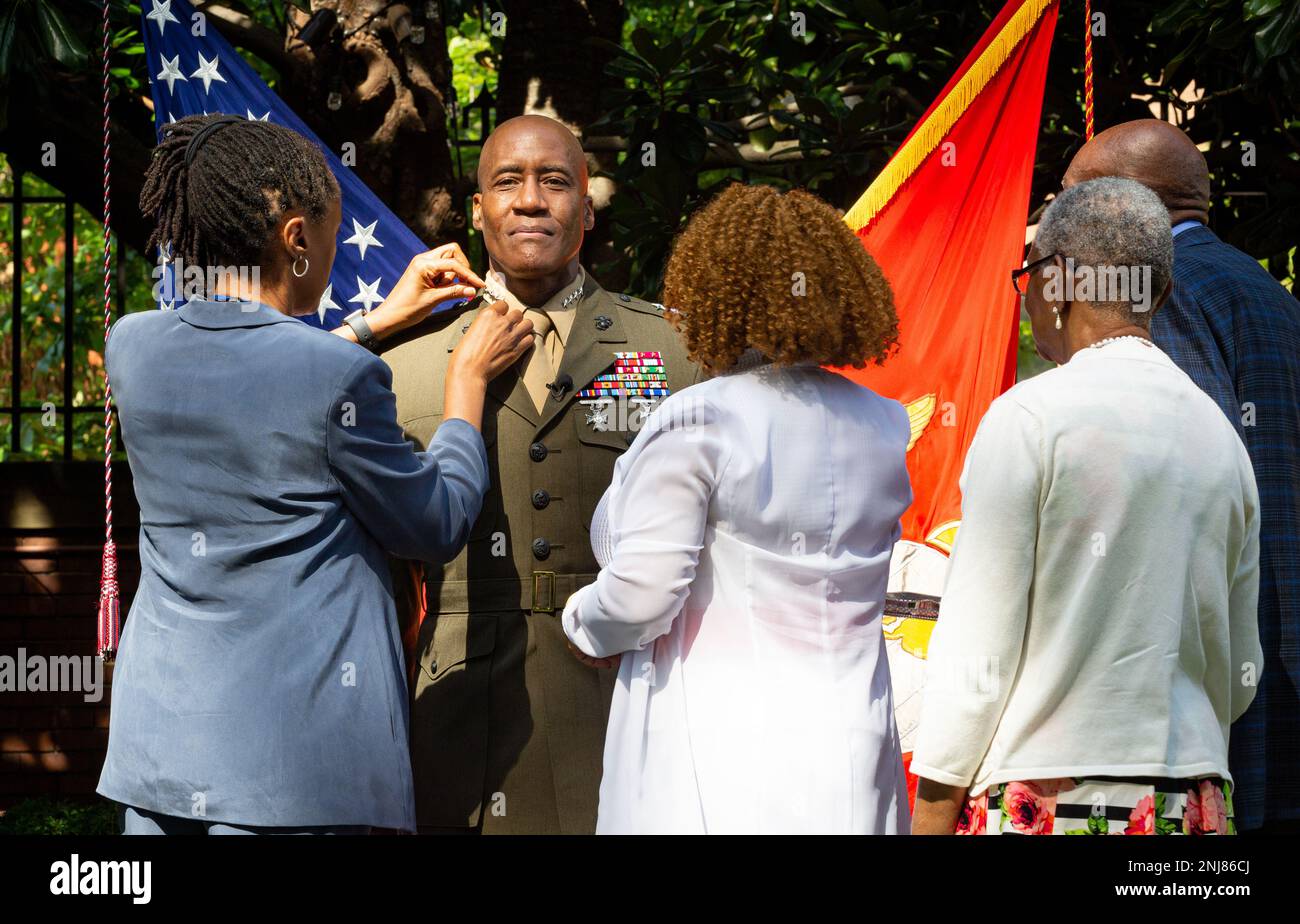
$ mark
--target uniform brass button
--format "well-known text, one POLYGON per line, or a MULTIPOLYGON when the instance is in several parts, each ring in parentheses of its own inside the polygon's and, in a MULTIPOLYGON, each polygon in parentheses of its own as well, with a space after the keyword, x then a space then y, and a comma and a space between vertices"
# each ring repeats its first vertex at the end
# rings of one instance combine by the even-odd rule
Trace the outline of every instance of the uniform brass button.
POLYGON ((545 445, 539 442, 534 442, 529 449, 529 455, 533 462, 542 462, 547 456, 549 451, 545 445))
POLYGON ((535 508, 539 510, 546 508, 549 504, 551 499, 549 493, 545 490, 537 490, 532 495, 532 503, 535 508))
POLYGON ((543 538, 536 538, 532 544, 532 550, 535 558, 539 560, 544 560, 548 558, 550 553, 551 547, 549 541, 543 538))

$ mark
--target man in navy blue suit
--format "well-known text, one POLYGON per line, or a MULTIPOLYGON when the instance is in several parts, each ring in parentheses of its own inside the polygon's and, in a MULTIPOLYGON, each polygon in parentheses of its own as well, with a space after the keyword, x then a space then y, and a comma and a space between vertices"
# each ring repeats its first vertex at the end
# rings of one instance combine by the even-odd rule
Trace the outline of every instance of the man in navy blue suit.
POLYGON ((1223 410, 1245 441, 1254 468, 1261 504, 1261 575, 1258 614, 1265 664, 1243 669, 1243 683, 1258 676, 1259 688, 1251 707, 1232 729, 1230 751, 1235 817, 1241 830, 1300 831, 1300 444, 1300 303, 1253 258, 1220 239, 1208 226, 1210 185, 1206 159, 1187 135, 1164 121, 1145 119, 1117 125, 1098 135, 1078 152, 1064 178, 1065 187, 1101 176, 1118 176, 1136 180, 1155 190, 1169 210, 1175 243, 1174 291, 1151 321, 1153 339, 1223 410))

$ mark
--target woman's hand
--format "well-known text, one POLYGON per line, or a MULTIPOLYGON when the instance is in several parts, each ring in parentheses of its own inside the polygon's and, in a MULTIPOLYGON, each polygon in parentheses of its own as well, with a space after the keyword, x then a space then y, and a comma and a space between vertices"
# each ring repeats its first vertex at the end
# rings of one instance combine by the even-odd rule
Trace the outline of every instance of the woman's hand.
POLYGON ((569 649, 580 662, 589 667, 598 668, 612 668, 617 669, 621 661, 621 653, 604 658, 595 658, 587 654, 577 647, 571 640, 566 637, 566 643, 569 649))
POLYGON ((482 307, 453 352, 448 364, 448 379, 454 376, 482 380, 484 385, 515 363, 532 345, 533 323, 523 318, 521 311, 510 309, 503 300, 482 307))
POLYGON ((456 417, 465 420, 480 430, 485 392, 488 383, 520 359, 533 344, 533 325, 517 310, 509 309, 505 302, 499 301, 482 308, 453 352, 448 364, 444 392, 444 418, 456 417))
POLYGON ((415 256, 381 305, 367 315, 366 320, 376 338, 380 339, 418 323, 430 315, 437 305, 450 299, 474 297, 476 289, 484 286, 484 281, 470 269, 468 261, 457 243, 449 243, 415 256))

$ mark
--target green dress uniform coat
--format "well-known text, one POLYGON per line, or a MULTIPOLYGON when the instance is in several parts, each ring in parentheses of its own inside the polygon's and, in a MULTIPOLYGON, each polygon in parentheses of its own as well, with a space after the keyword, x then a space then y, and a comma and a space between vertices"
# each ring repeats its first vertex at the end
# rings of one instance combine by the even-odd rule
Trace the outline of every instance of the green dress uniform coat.
MULTIPOLYGON (((426 616, 418 634, 410 741, 420 827, 478 829, 490 833, 594 833, 607 717, 616 671, 586 667, 568 649, 559 619, 569 594, 594 580, 599 569, 590 546, 590 522, 617 460, 634 439, 638 425, 636 406, 616 403, 605 422, 576 396, 600 374, 612 371, 616 352, 660 352, 672 393, 695 383, 699 374, 660 305, 606 292, 588 275, 556 378, 573 380, 561 399, 548 398, 540 415, 522 383, 522 361, 489 384, 482 429, 489 461, 490 487, 464 552, 448 564, 424 564, 426 616)), ((441 423, 447 360, 481 306, 478 298, 463 313, 437 316, 407 332, 383 353, 393 373, 399 423, 418 449, 427 446, 441 423)))

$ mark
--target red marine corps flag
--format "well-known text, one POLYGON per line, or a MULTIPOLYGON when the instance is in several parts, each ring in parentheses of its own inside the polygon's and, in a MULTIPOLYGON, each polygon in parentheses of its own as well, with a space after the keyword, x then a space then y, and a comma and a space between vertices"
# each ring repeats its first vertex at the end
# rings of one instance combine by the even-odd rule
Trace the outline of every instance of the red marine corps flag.
POLYGON ((1007 3, 881 173, 844 217, 883 269, 893 288, 899 317, 899 350, 883 367, 842 371, 846 376, 905 404, 913 425, 907 460, 915 500, 902 519, 902 539, 895 550, 885 624, 904 759, 909 761, 925 655, 950 552, 960 524, 959 477, 967 448, 988 405, 1015 381, 1019 305, 1008 274, 1021 261, 1044 86, 1058 3, 1044 0, 1013 0, 1007 3))

